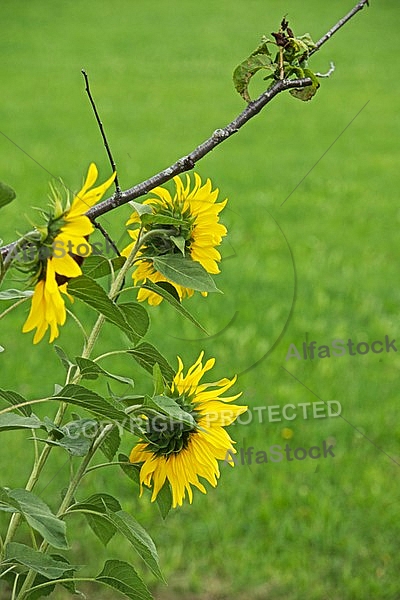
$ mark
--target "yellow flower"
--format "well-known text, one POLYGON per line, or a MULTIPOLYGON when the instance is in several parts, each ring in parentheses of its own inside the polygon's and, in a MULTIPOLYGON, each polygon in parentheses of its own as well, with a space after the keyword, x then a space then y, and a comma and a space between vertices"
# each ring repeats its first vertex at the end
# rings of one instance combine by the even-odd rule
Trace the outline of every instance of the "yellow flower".
MULTIPOLYGON (((176 189, 174 197, 164 187, 157 187, 152 190, 154 196, 143 202, 152 208, 153 214, 167 216, 179 220, 182 224, 173 226, 152 224, 142 228, 144 233, 161 228, 165 229, 166 235, 153 236, 150 241, 143 245, 137 256, 142 258, 138 267, 134 271, 132 276, 135 285, 149 281, 156 283, 162 281, 167 281, 175 287, 181 300, 194 294, 194 290, 180 285, 169 280, 154 268, 151 257, 171 254, 180 254, 182 250, 171 237, 167 237, 168 232, 173 234, 175 240, 180 237, 184 246, 184 253, 193 260, 199 262, 208 273, 213 274, 219 273, 218 263, 221 259, 220 253, 216 249, 227 232, 225 226, 219 223, 219 214, 226 205, 227 200, 216 204, 219 189, 212 190, 212 185, 209 178, 203 186, 199 174, 194 173, 194 188, 190 191, 191 183, 189 175, 186 176, 186 187, 178 176, 173 178, 176 189)), ((147 300, 150 305, 158 305, 162 300, 161 296, 143 288, 138 291, 138 300, 143 301, 147 300)), ((133 241, 122 251, 122 255, 128 256, 137 241, 139 229, 127 230, 133 241)), ((140 218, 138 213, 134 212, 126 224, 140 225, 140 218)), ((201 294, 206 296, 207 292, 201 294)))
MULTIPOLYGON (((184 376, 182 360, 178 357, 179 368, 173 380, 171 388, 171 397, 187 412, 191 414, 196 424, 192 426, 182 424, 162 417, 149 420, 146 435, 132 450, 130 457, 131 463, 143 463, 140 472, 141 496, 143 492, 143 484, 152 488, 152 503, 167 480, 172 488, 172 507, 181 506, 187 493, 191 504, 193 496, 191 485, 197 487, 201 492, 206 493, 204 485, 199 481, 199 477, 205 478, 214 488, 220 475, 218 460, 226 460, 227 455, 236 452, 233 446, 233 441, 224 428, 232 423, 238 416, 246 411, 248 407, 229 404, 242 394, 224 398, 220 397, 236 382, 236 376, 230 380, 226 378, 214 383, 200 384, 202 376, 214 366, 215 359, 209 359, 203 367, 202 360, 205 353, 201 352, 200 356, 184 376)), ((234 466, 233 460, 229 463, 234 466)))
POLYGON ((34 344, 38 343, 43 337, 50 325, 50 343, 59 336, 58 325, 65 324, 66 312, 64 300, 60 292, 72 299, 66 292, 67 281, 82 274, 78 261, 80 256, 88 256, 91 252, 91 247, 87 240, 87 236, 93 232, 94 226, 84 213, 99 200, 100 200, 115 178, 115 173, 103 184, 93 187, 98 176, 98 171, 95 164, 91 162, 83 188, 74 197, 71 207, 60 214, 60 200, 56 197, 54 214, 50 216, 48 227, 49 235, 45 241, 52 250, 51 255, 45 258, 40 267, 39 280, 35 287, 30 312, 22 331, 29 332, 36 328, 36 332, 33 340, 34 344))

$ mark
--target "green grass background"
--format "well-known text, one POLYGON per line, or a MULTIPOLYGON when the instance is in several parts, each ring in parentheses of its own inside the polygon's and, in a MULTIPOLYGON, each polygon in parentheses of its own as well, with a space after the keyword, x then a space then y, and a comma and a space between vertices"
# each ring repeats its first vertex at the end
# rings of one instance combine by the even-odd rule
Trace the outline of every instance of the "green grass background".
MULTIPOLYGON (((399 489, 400 440, 398 379, 400 358, 395 352, 303 361, 285 359, 290 344, 313 339, 324 345, 339 337, 359 342, 399 336, 398 229, 399 99, 398 38, 394 26, 400 15, 396 0, 383 0, 362 11, 311 60, 315 70, 326 71, 332 59, 337 69, 310 103, 301 103, 287 94, 281 95, 231 139, 208 155, 195 169, 210 179, 230 201, 222 217, 230 232, 221 249, 225 259, 217 283, 225 294, 193 299, 186 303, 212 334, 207 338, 164 306, 152 310, 149 337, 175 365, 177 353, 190 365, 202 350, 217 359, 214 378, 240 373, 235 389, 244 392, 241 401, 252 407, 337 399, 342 404, 344 418, 297 420, 270 424, 266 418, 230 428, 238 446, 266 450, 273 444, 285 444, 282 428, 293 429, 292 447, 319 445, 326 439, 335 445, 335 458, 222 468, 220 484, 162 520, 147 494, 139 501, 136 487, 115 468, 96 471, 83 482, 79 499, 99 490, 117 495, 125 508, 147 528, 157 544, 168 588, 145 576, 158 600, 243 600, 352 600, 400 598, 399 489), (290 313, 295 283, 289 244, 297 271, 297 294, 294 312, 290 313), (269 352, 288 321, 280 342, 269 352)), ((262 34, 276 30, 284 13, 295 31, 318 38, 353 6, 351 0, 323 3, 316 0, 219 0, 64 2, 3 0, 0 10, 1 97, 0 108, 0 178, 17 189, 18 200, 1 211, 1 237, 8 242, 27 229, 37 207, 46 207, 49 179, 61 176, 68 187, 78 190, 90 161, 96 161, 103 181, 109 174, 107 159, 85 94, 80 69, 85 67, 118 165, 121 186, 127 188, 174 162, 236 116, 245 106, 230 82, 233 68, 253 50, 262 34)), ((24 304, 0 323, 0 384, 32 398, 52 393, 54 383, 62 384, 64 374, 51 346, 44 342, 33 348, 30 337, 19 332, 28 312, 24 304)), ((84 565, 82 574, 97 574, 108 557, 130 560, 144 572, 128 545, 114 538, 105 550, 80 521, 70 521, 74 562, 84 565)), ((0 485, 24 486, 32 463, 32 447, 25 434, 6 433, 1 440, 0 485)), ((36 491, 55 508, 69 475, 67 455, 54 452, 36 491)), ((149 387, 149 378, 128 358, 109 359, 105 367, 135 378, 138 391, 149 387)), ((123 245, 123 224, 131 212, 124 206, 101 221, 123 245)), ((74 356, 81 352, 76 327, 70 320, 60 333, 59 344, 74 356)), ((120 332, 107 325, 97 351, 119 348, 125 341, 120 332)), ((86 587, 88 598, 111 599, 117 595, 96 587, 86 587)), ((90 323, 94 316, 76 302, 76 311, 90 323)), ((262 77, 250 85, 253 96, 263 89, 262 77)), ((135 441, 125 436, 122 447, 127 453, 135 441)), ((51 597, 64 598, 59 590, 51 597)))

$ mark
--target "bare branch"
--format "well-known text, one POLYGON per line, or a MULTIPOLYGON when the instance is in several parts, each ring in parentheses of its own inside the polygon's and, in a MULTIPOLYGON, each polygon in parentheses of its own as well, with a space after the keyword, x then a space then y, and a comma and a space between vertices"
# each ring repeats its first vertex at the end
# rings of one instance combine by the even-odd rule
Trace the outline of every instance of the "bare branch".
MULTIPOLYGON (((81 71, 83 75, 85 82, 85 90, 87 94, 93 110, 104 144, 111 166, 113 172, 117 172, 116 166, 105 132, 102 121, 101 120, 97 108, 90 90, 89 79, 86 72, 83 68, 81 71)), ((118 179, 118 177, 116 174, 114 181, 115 186, 116 190, 116 195, 120 195, 121 191, 118 179)))
POLYGON ((212 135, 189 154, 181 158, 172 165, 148 179, 121 193, 119 197, 114 196, 91 208, 86 214, 91 220, 95 219, 104 214, 128 202, 146 194, 155 187, 163 184, 171 179, 176 175, 193 169, 196 163, 215 148, 215 147, 235 133, 252 118, 261 111, 263 107, 267 104, 279 93, 287 89, 306 87, 312 83, 310 77, 296 80, 280 80, 273 85, 270 89, 263 93, 254 101, 248 104, 246 108, 233 121, 223 128, 215 130, 212 135))
POLYGON ((310 56, 320 49, 323 44, 325 43, 356 14, 366 6, 369 6, 369 0, 360 0, 354 8, 346 15, 335 24, 322 38, 316 42, 316 48, 309 53, 310 56))
MULTIPOLYGON (((181 173, 191 170, 199 160, 212 151, 215 147, 235 133, 245 124, 256 115, 278 94, 289 89, 306 87, 312 83, 310 78, 294 80, 279 80, 275 84, 247 106, 233 121, 223 128, 215 130, 212 135, 189 154, 181 158, 172 165, 144 181, 125 191, 121 192, 117 191, 112 197, 91 208, 86 214, 93 222, 99 217, 130 201, 146 194, 155 187, 161 185, 181 173)), ((324 44, 357 13, 369 4, 369 0, 360 0, 354 8, 334 25, 316 44, 316 48, 310 52, 311 56, 324 44)), ((3 259, 15 247, 16 241, 0 248, 0 252, 3 259)))

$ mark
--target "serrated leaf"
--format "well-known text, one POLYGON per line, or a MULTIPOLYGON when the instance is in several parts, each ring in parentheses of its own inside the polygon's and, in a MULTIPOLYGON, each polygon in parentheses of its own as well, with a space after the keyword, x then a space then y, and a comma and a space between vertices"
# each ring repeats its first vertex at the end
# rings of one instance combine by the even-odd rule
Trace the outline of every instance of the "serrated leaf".
POLYGON ((0 510, 4 512, 21 512, 20 504, 14 499, 9 496, 9 490, 3 487, 0 487, 0 510))
POLYGON ((120 269, 126 260, 126 257, 118 256, 110 260, 102 256, 95 255, 91 255, 85 259, 82 266, 82 270, 85 275, 93 279, 99 279, 112 273, 112 271, 116 272, 120 269))
POLYGON ((9 289, 1 292, 0 293, 0 300, 10 300, 17 299, 28 298, 33 296, 33 291, 29 290, 24 290, 26 291, 14 289, 9 289))
POLYGON ((16 489, 8 491, 8 496, 19 504, 19 510, 24 516, 29 525, 41 534, 44 539, 53 547, 65 550, 69 548, 66 536, 66 524, 52 513, 47 504, 33 493, 23 489, 16 489))
POLYGON ((179 249, 182 255, 185 256, 185 249, 186 241, 184 237, 182 236, 170 236, 170 238, 178 249, 179 249))
POLYGON ((117 512, 108 514, 109 518, 116 528, 131 544, 139 555, 157 578, 164 580, 159 565, 159 561, 157 551, 153 541, 144 528, 129 514, 121 510, 117 512))
MULTIPOLYGON (((61 585, 71 593, 78 595, 82 598, 86 598, 81 592, 77 591, 73 580, 59 582, 57 580, 51 580, 40 574, 37 574, 33 584, 35 587, 45 583, 49 583, 46 587, 38 589, 31 589, 23 600, 36 600, 44 596, 50 595, 54 590, 58 582, 61 585)), ((76 568, 72 568, 68 560, 64 556, 56 554, 51 554, 50 557, 56 561, 60 561, 70 567, 70 570, 65 571, 63 575, 63 579, 73 578, 76 568)))
POLYGON ((26 545, 14 542, 9 542, 6 547, 5 557, 7 561, 13 561, 18 563, 41 574, 47 578, 53 580, 62 577, 67 571, 76 570, 77 567, 63 561, 56 560, 26 545))
POLYGON ((156 395, 161 394, 163 393, 165 388, 165 384, 163 376, 160 367, 158 363, 153 364, 153 377, 154 389, 153 394, 156 395))
POLYGON ((133 341, 137 342, 140 337, 130 326, 123 313, 119 308, 116 303, 111 300, 107 295, 105 291, 99 284, 89 277, 83 275, 72 279, 68 282, 68 292, 78 298, 103 315, 107 320, 118 327, 133 341))
POLYGON ((79 367, 82 378, 93 379, 97 379, 98 375, 103 375, 110 378, 125 384, 129 384, 133 387, 135 382, 130 378, 124 377, 113 374, 107 371, 101 367, 95 362, 90 360, 83 357, 76 357, 75 359, 77 364, 79 367))
POLYGON ((84 408, 91 413, 105 417, 111 420, 124 421, 127 416, 124 412, 117 409, 109 402, 104 398, 96 393, 82 386, 74 384, 67 384, 53 399, 60 399, 65 402, 84 408))
POLYGON ((274 71, 276 67, 272 61, 270 55, 258 53, 251 55, 244 61, 235 68, 233 75, 233 80, 235 89, 242 97, 246 102, 251 103, 251 98, 248 91, 249 82, 256 73, 262 69, 266 69, 272 72, 274 71))
POLYGON ((143 305, 136 302, 130 302, 126 303, 122 303, 118 304, 119 309, 123 314, 127 322, 132 330, 140 340, 146 333, 149 327, 149 317, 147 312, 143 305))
MULTIPOLYGON (((6 390, 0 389, 0 398, 1 398, 11 405, 16 405, 25 403, 26 399, 16 392, 10 390, 6 390)), ((22 414, 26 416, 31 416, 32 412, 30 405, 25 405, 27 406, 22 406, 16 409, 22 414)))
MULTIPOLYGON (((141 215, 141 221, 143 225, 160 225, 158 224, 167 225, 171 225, 179 227, 183 225, 186 222, 182 219, 178 219, 171 216, 149 213, 141 215)), ((166 230, 166 234, 168 234, 168 230, 166 230)))
POLYGON ((69 512, 80 512, 84 513, 86 520, 94 533, 105 547, 114 535, 116 530, 115 525, 108 519, 107 512, 117 512, 122 509, 118 500, 109 494, 99 493, 91 496, 82 502, 74 505, 70 507, 69 512))
POLYGON ((171 281, 184 287, 203 292, 220 292, 208 272, 202 266, 199 262, 177 255, 166 255, 166 256, 152 257, 154 268, 158 271, 165 277, 171 281))
POLYGON ((314 73, 310 70, 305 68, 304 71, 304 77, 310 77, 312 81, 312 84, 303 88, 297 88, 289 90, 292 96, 303 101, 308 101, 312 99, 320 86, 319 82, 317 78, 314 73))
POLYGON ((196 422, 192 415, 184 410, 170 397, 162 395, 152 397, 146 396, 144 406, 147 407, 156 409, 157 411, 175 421, 182 423, 191 427, 196 427, 196 422))
POLYGON ((4 207, 5 206, 11 202, 16 198, 16 193, 13 188, 2 182, 0 182, 0 208, 4 207))
POLYGON ((124 454, 120 453, 118 456, 118 461, 121 463, 128 463, 126 464, 119 464, 124 473, 133 481, 138 485, 140 485, 140 473, 141 467, 137 465, 129 462, 129 457, 124 454))
POLYGON ((166 518, 172 506, 172 492, 168 481, 166 481, 163 486, 157 494, 156 501, 162 517, 164 519, 166 518))
POLYGON ((152 374, 153 370, 154 364, 158 363, 162 373, 167 381, 171 382, 175 374, 174 371, 167 361, 154 346, 147 342, 143 342, 134 348, 127 350, 128 354, 132 355, 135 360, 148 372, 152 374))
POLYGON ((54 345, 54 349, 58 357, 67 371, 72 367, 74 366, 74 363, 72 363, 65 352, 60 346, 54 345))
POLYGON ((175 295, 171 293, 170 288, 173 288, 173 286, 167 282, 162 282, 154 283, 147 281, 142 287, 160 295, 170 304, 181 314, 195 325, 201 330, 208 335, 207 331, 187 309, 181 304, 179 298, 179 294, 177 299, 175 295))
POLYGON ((62 448, 69 452, 73 456, 85 456, 88 452, 91 446, 94 437, 93 430, 93 426, 95 426, 95 434, 98 430, 98 423, 92 419, 77 419, 68 423, 61 428, 57 429, 58 439, 54 440, 50 439, 37 439, 53 446, 57 446, 62 448))
POLYGON ((100 447, 101 450, 105 456, 111 463, 120 446, 121 440, 118 429, 115 427, 108 433, 100 447))
POLYGON ((134 209, 138 214, 141 217, 143 215, 152 213, 152 207, 147 204, 138 203, 134 201, 130 201, 129 203, 134 209))
POLYGON ((97 581, 117 590, 132 600, 153 600, 153 598, 146 586, 133 567, 129 564, 125 562, 117 560, 107 560, 102 571, 96 578, 97 581))
POLYGON ((15 413, 9 412, 0 415, 0 432, 2 431, 20 429, 37 429, 42 427, 45 428, 44 424, 36 415, 32 414, 29 416, 22 416, 15 413))

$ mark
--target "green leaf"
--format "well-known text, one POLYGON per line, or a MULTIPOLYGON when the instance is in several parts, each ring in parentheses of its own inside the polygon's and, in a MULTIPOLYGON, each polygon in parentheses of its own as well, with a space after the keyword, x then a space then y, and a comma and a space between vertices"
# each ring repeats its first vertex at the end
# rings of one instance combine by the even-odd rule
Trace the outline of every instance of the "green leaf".
POLYGON ((152 374, 153 370, 154 364, 158 363, 162 373, 167 381, 171 382, 175 374, 174 371, 167 361, 154 346, 147 342, 143 342, 134 348, 127 351, 145 370, 152 374))
POLYGON ((272 62, 271 54, 268 48, 268 43, 272 43, 264 35, 260 44, 252 54, 236 67, 233 74, 233 80, 235 89, 243 98, 247 103, 252 102, 248 92, 248 86, 251 79, 259 70, 266 69, 272 72, 276 69, 276 65, 272 62))
POLYGON ((26 545, 14 542, 7 543, 5 557, 7 561, 11 561, 16 562, 42 575, 48 579, 54 580, 55 579, 60 578, 67 572, 72 570, 70 569, 76 570, 77 567, 63 561, 56 560, 26 545))
POLYGON ((316 93, 320 85, 318 80, 314 73, 309 69, 304 69, 304 77, 310 77, 312 81, 312 84, 303 88, 297 88, 289 90, 292 96, 303 101, 307 101, 311 100, 316 93))
POLYGON ((146 333, 149 327, 149 317, 147 312, 145 308, 140 304, 136 302, 131 302, 127 303, 123 303, 117 304, 120 310, 123 314, 127 322, 132 330, 138 338, 142 338, 146 333))
POLYGON ((219 291, 209 273, 204 269, 200 263, 191 259, 183 257, 179 255, 166 255, 166 256, 152 257, 154 268, 158 271, 165 277, 171 281, 185 287, 195 290, 205 292, 219 292, 219 291))
POLYGON ((92 391, 82 386, 73 384, 67 384, 53 399, 60 399, 64 402, 85 408, 88 411, 96 415, 99 415, 111 419, 111 420, 124 421, 127 416, 125 412, 121 411, 116 408, 104 398, 92 391))
POLYGON ((92 419, 77 419, 68 423, 57 431, 61 433, 61 437, 57 440, 48 439, 40 440, 50 445, 60 447, 66 450, 73 456, 85 456, 88 452, 91 446, 94 436, 98 431, 98 423, 92 419), (95 428, 93 434, 93 425, 95 428))
POLYGON ((84 275, 71 279, 68 284, 68 292, 78 298, 103 315, 107 320, 121 329, 132 341, 136 342, 140 337, 129 324, 124 314, 116 304, 107 295, 104 289, 98 283, 86 276, 84 275))
POLYGON ((79 367, 82 378, 91 379, 97 379, 98 375, 103 375, 118 381, 122 383, 131 385, 133 388, 134 384, 132 379, 125 377, 115 375, 105 370, 101 367, 95 362, 91 360, 87 359, 83 357, 76 357, 75 360, 79 367))
POLYGON ((58 357, 67 371, 72 367, 75 366, 70 360, 65 352, 60 346, 54 345, 54 349, 58 357))
POLYGON ((21 512, 21 508, 18 502, 9 496, 9 490, 3 487, 0 487, 0 510, 4 512, 21 512))
POLYGON ((108 434, 105 438, 100 448, 103 453, 107 459, 111 462, 113 459, 119 448, 121 443, 121 439, 117 427, 114 427, 108 434))
POLYGON ((0 208, 1 208, 8 204, 16 198, 16 192, 11 187, 6 184, 2 182, 0 182, 0 208))
POLYGON ((118 456, 118 461, 121 463, 130 463, 128 464, 120 464, 121 468, 126 475, 133 481, 138 485, 140 485, 140 473, 141 467, 129 462, 129 457, 124 454, 120 453, 118 456))
POLYGON ((172 492, 168 481, 166 481, 161 489, 158 494, 156 500, 159 509, 162 517, 164 519, 166 518, 172 506, 172 492))
MULTIPOLYGON (((181 300, 178 292, 176 287, 170 283, 166 281, 162 281, 156 282, 154 283, 149 280, 148 284, 149 284, 149 285, 148 289, 152 289, 151 285, 152 286, 154 287, 154 291, 156 291, 156 293, 159 293, 159 288, 160 288, 168 293, 180 304, 181 300)), ((147 284, 145 284, 141 287, 145 287, 148 285, 147 284)), ((158 294, 161 295, 163 294, 158 294)))
POLYGON ((82 270, 85 275, 93 279, 98 279, 111 274, 113 270, 115 272, 120 269, 126 260, 126 257, 118 256, 110 260, 102 256, 92 255, 84 259, 85 260, 82 265, 82 270))
POLYGON ((146 586, 133 567, 129 564, 125 562, 117 560, 107 560, 103 569, 96 579, 97 581, 106 585, 120 592, 132 600, 153 600, 153 598, 146 586))
POLYGON ((91 496, 81 503, 73 505, 68 512, 83 512, 88 523, 94 533, 105 547, 114 535, 116 530, 115 526, 108 518, 107 513, 121 511, 121 506, 118 500, 109 494, 101 494, 100 493, 91 496))
POLYGON ((152 214, 152 209, 150 205, 134 202, 136 201, 130 201, 129 203, 134 209, 138 214, 141 218, 142 215, 148 214, 152 214))
POLYGON ((13 289, 10 289, 0 292, 0 300, 11 300, 15 299, 28 298, 33 296, 33 291, 29 290, 22 291, 22 290, 13 289))
POLYGON ((15 413, 9 412, 0 415, 0 432, 2 431, 18 429, 37 429, 42 427, 45 428, 44 423, 33 414, 30 416, 22 416, 15 413))
MULTIPOLYGON (((185 224, 185 221, 182 219, 178 219, 168 215, 152 214, 148 213, 141 216, 141 221, 143 225, 171 225, 179 227, 185 224)), ((166 228, 166 234, 168 234, 168 230, 166 228)))
POLYGON ((153 394, 155 395, 162 394, 165 390, 165 382, 160 367, 158 363, 153 364, 153 376, 154 390, 153 394))
MULTIPOLYGON (((0 389, 0 398, 1 398, 11 405, 16 405, 25 403, 26 399, 17 393, 11 390, 6 390, 0 389)), ((26 416, 31 416, 32 412, 30 405, 26 405, 16 409, 22 414, 26 416)))
MULTIPOLYGON (((54 590, 57 584, 61 585, 72 594, 76 594, 81 596, 82 599, 86 597, 76 589, 74 581, 64 581, 59 583, 57 580, 50 580, 42 575, 41 574, 37 574, 34 581, 33 586, 38 586, 45 583, 51 583, 50 585, 46 585, 46 587, 37 589, 31 589, 24 598, 24 600, 37 600, 44 596, 49 596, 54 590)), ((51 554, 50 557, 57 561, 61 561, 71 568, 63 574, 63 578, 73 578, 76 568, 71 566, 68 560, 64 556, 56 554, 51 554)))
POLYGON ((196 427, 196 422, 192 415, 184 410, 170 397, 162 395, 152 397, 148 396, 145 397, 145 407, 153 408, 162 414, 169 417, 173 420, 182 423, 191 427, 196 427))
POLYGON ((147 281, 142 287, 160 295, 170 304, 181 314, 189 320, 201 330, 208 335, 208 333, 206 330, 191 314, 180 302, 179 295, 177 300, 175 295, 170 292, 169 288, 173 288, 173 286, 167 282, 162 282, 154 283, 147 281))
POLYGON ((18 503, 18 511, 21 512, 30 526, 41 534, 44 539, 53 547, 65 550, 69 548, 66 536, 66 527, 65 523, 55 516, 45 502, 31 492, 23 489, 16 489, 8 491, 9 498, 18 503))
POLYGON ((162 580, 163 578, 159 565, 159 561, 157 551, 153 541, 144 528, 129 514, 121 510, 117 512, 108 514, 109 518, 116 528, 132 545, 143 560, 151 570, 155 576, 162 580))
POLYGON ((178 249, 179 249, 182 255, 185 256, 185 247, 186 241, 184 237, 182 236, 172 236, 171 234, 170 238, 178 249))

